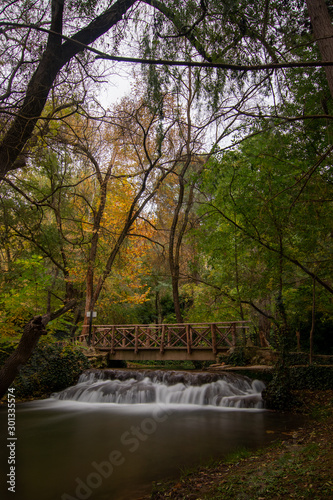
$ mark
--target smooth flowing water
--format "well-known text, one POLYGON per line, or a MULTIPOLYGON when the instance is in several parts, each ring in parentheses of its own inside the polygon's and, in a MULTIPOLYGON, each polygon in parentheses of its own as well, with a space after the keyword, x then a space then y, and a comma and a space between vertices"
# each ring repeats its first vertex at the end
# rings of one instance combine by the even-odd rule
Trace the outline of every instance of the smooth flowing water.
MULTIPOLYGON (((257 448, 295 427, 299 423, 294 416, 270 412, 263 409, 260 393, 264 385, 258 381, 254 383, 243 377, 169 372, 136 372, 107 370, 86 372, 81 378, 77 386, 68 389, 50 399, 17 405, 16 430, 17 439, 16 452, 16 492, 13 496, 2 483, 1 498, 13 498, 23 500, 129 500, 139 498, 144 492, 148 492, 151 482, 176 475, 181 468, 193 466, 210 460, 222 458, 227 454, 240 448, 257 448)), ((6 444, 1 442, 1 471, 8 470, 6 444)), ((1 429, 6 428, 7 413, 3 408, 0 413, 1 429)))
POLYGON ((186 405, 191 404, 203 406, 210 405, 218 407, 263 408, 261 393, 264 387, 263 382, 231 374, 197 373, 185 372, 144 370, 140 371, 122 370, 89 370, 82 374, 77 385, 60 392, 56 397, 62 400, 72 400, 84 402, 103 403, 130 404, 153 403, 186 405))

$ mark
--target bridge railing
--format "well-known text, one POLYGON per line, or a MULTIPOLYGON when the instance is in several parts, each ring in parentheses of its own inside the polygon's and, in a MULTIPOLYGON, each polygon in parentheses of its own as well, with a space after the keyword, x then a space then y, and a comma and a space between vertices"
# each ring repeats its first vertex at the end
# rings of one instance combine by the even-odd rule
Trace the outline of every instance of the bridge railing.
MULTIPOLYGON (((93 325, 90 341, 90 345, 103 350, 108 350, 113 354, 118 350, 126 350, 133 351, 137 354, 141 350, 159 350, 162 354, 167 350, 186 350, 189 355, 194 350, 211 350, 215 355, 221 349, 238 345, 243 345, 246 331, 249 327, 249 322, 245 321, 235 321, 233 322, 197 323, 171 324, 156 324, 144 325, 140 324, 126 325, 93 325)), ((79 342, 88 343, 89 333, 84 333, 74 338, 74 340, 79 342)))

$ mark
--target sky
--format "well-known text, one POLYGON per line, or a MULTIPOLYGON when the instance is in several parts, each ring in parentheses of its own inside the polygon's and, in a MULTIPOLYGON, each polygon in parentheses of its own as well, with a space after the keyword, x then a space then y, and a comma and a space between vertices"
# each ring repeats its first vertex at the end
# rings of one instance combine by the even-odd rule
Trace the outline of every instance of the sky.
POLYGON ((134 81, 130 73, 130 69, 129 65, 122 69, 119 64, 116 68, 117 73, 114 72, 107 77, 107 82, 101 85, 100 94, 100 100, 102 105, 106 108, 115 103, 131 91, 131 83, 134 81))

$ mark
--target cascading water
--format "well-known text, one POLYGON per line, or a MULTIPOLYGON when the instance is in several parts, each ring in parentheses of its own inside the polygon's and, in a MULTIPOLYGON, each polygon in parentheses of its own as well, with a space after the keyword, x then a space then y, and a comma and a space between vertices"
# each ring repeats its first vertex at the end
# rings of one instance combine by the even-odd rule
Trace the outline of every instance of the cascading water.
MULTIPOLYGON (((303 424, 298 415, 281 414, 257 409, 262 407, 261 393, 263 383, 228 373, 157 371, 103 370, 89 370, 82 375, 78 384, 46 400, 38 400, 17 405, 16 416, 18 442, 17 451, 18 476, 16 496, 28 500, 88 499, 93 500, 135 500, 150 492, 152 482, 168 477, 178 477, 179 470, 220 459, 239 449, 258 449, 278 438, 285 439, 285 433, 303 424)), ((0 428, 8 426, 7 408, 0 408, 0 428)), ((0 470, 8 471, 8 453, 0 455, 0 470)), ((0 486, 0 498, 6 499, 13 496, 7 491, 5 481, 0 486)), ((0 437, 1 449, 5 450, 8 442, 4 432, 0 437)))
POLYGON ((101 370, 88 370, 82 374, 77 384, 53 396, 61 400, 73 400, 82 402, 99 403, 131 404, 148 403, 191 405, 209 405, 217 407, 252 408, 264 408, 261 392, 266 387, 260 380, 251 381, 248 377, 231 374, 194 373, 169 371, 159 371, 101 370))

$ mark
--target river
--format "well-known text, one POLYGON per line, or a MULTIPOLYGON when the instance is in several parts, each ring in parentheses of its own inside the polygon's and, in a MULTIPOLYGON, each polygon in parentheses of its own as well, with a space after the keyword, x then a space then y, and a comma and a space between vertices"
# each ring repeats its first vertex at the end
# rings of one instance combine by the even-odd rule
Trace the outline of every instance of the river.
MULTIPOLYGON (((250 388, 244 391, 244 378, 236 378, 231 382, 221 379, 230 401, 227 406, 215 397, 216 406, 206 399, 204 404, 192 403, 189 394, 188 378, 182 382, 172 379, 170 384, 161 383, 172 389, 157 390, 158 396, 152 402, 151 385, 157 385, 156 379, 140 375, 139 382, 131 376, 125 380, 113 379, 121 394, 127 393, 121 402, 109 402, 96 397, 97 392, 103 395, 102 399, 114 392, 109 376, 96 376, 96 372, 87 376, 69 393, 64 392, 50 399, 18 404, 16 410, 16 493, 12 495, 2 483, 1 498, 25 500, 133 500, 148 492, 152 482, 176 476, 179 470, 221 458, 238 449, 254 449, 264 445, 297 427, 300 418, 292 415, 275 413, 253 406, 253 398, 262 386, 246 382, 250 388), (141 389, 147 385, 150 402, 126 402, 126 396, 133 400, 133 384, 141 389), (250 401, 251 409, 235 402, 235 392, 243 392, 243 400, 250 401), (230 385, 237 379, 237 389, 230 390, 230 385), (186 402, 179 396, 174 395, 187 392, 186 402)), ((1 453, 1 471, 8 470, 8 450, 5 443, 6 436, 2 434, 1 453)), ((195 382, 193 387, 215 395, 212 384, 220 384, 219 379, 209 383, 205 378, 202 384, 195 382)), ((6 428, 7 410, 2 408, 0 412, 1 429, 6 428)))

